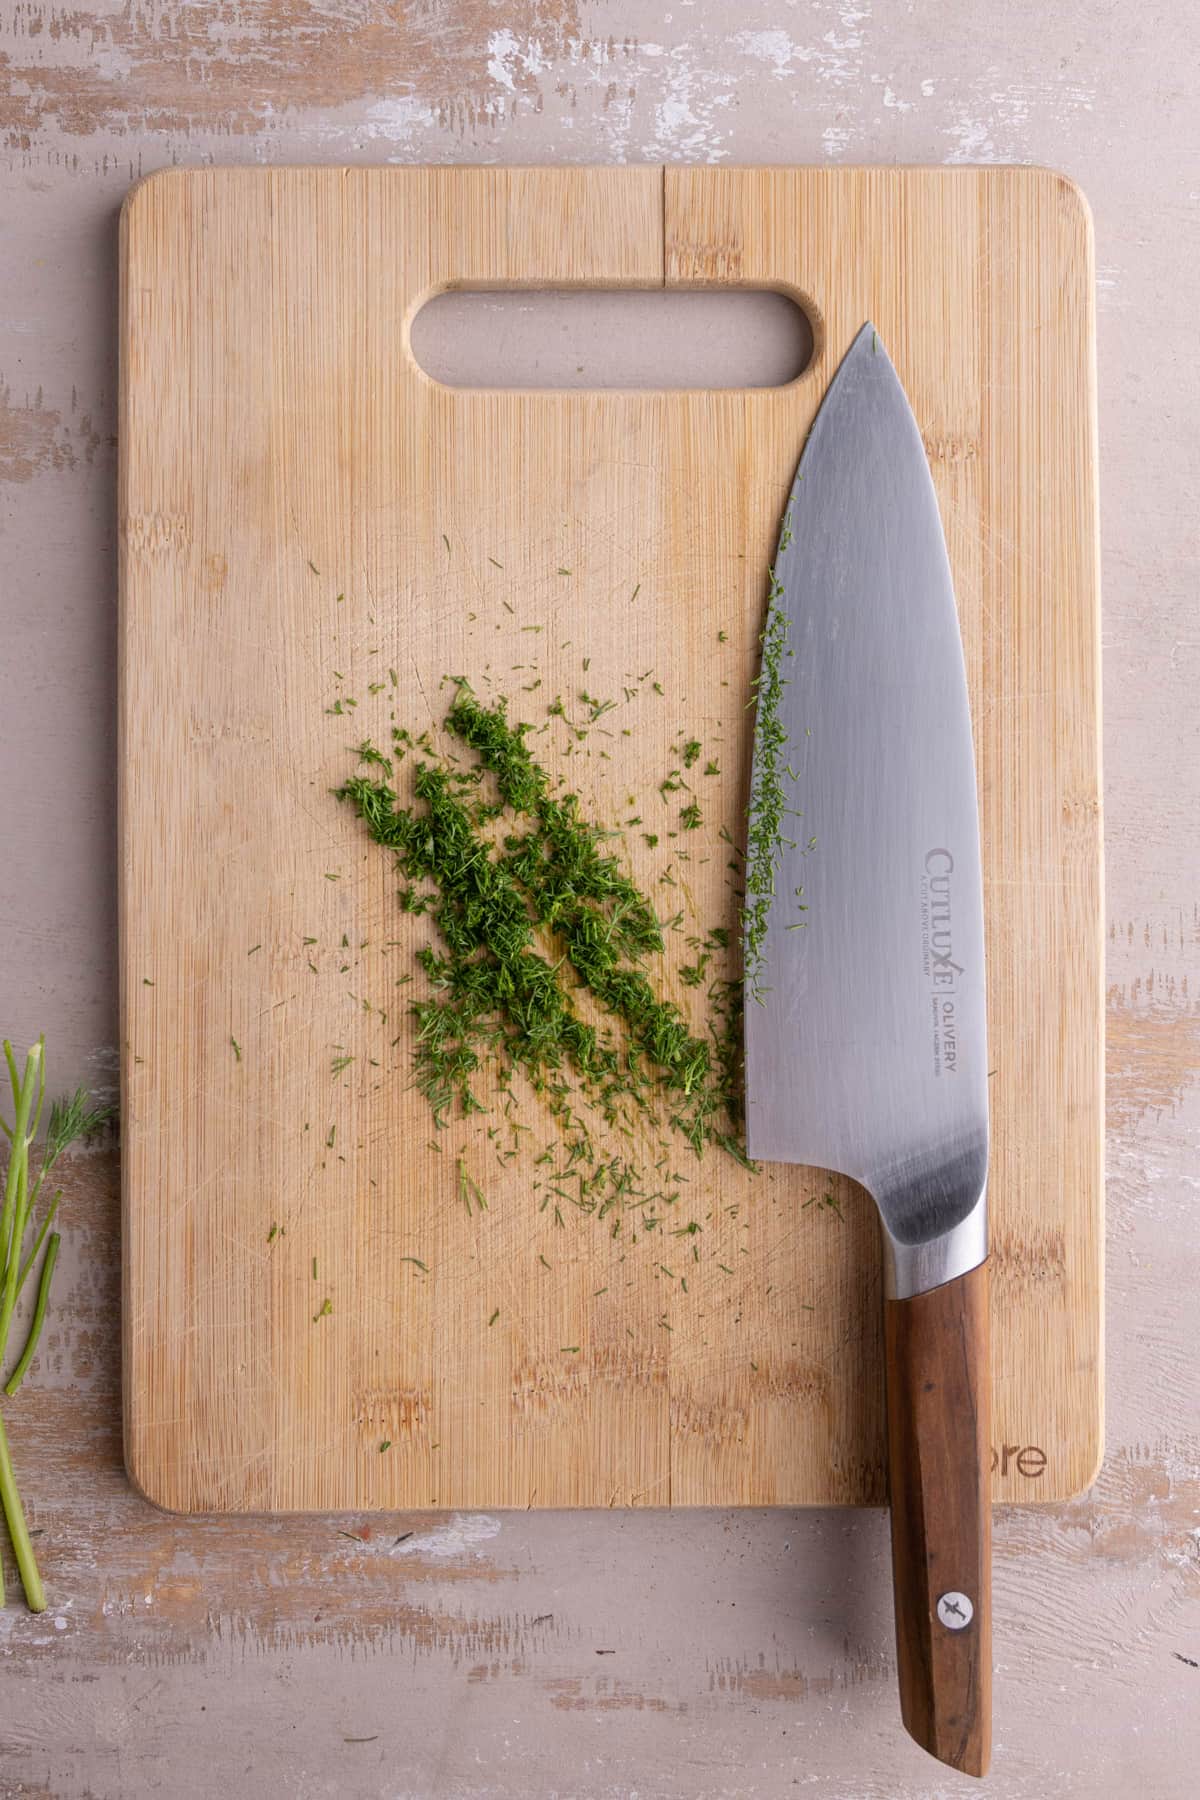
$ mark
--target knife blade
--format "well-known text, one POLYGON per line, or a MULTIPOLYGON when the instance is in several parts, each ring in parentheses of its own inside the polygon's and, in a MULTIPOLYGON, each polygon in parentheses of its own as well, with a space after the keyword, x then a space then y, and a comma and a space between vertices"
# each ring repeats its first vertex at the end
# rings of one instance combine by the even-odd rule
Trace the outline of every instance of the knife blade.
POLYGON ((897 374, 873 326, 864 325, 831 382, 805 444, 781 531, 764 642, 780 649, 773 718, 764 717, 765 664, 758 691, 750 824, 750 876, 764 836, 755 808, 771 784, 787 787, 791 820, 777 833, 758 886, 769 894, 753 943, 747 908, 745 1041, 747 1147, 752 1158, 807 1164, 851 1176, 873 1196, 882 1221, 889 1468, 901 1713, 908 1731, 941 1761, 978 1776, 987 1769, 990 1737, 990 1477, 987 1274, 988 1113, 982 884, 972 731, 958 614, 937 500, 919 428, 897 374))

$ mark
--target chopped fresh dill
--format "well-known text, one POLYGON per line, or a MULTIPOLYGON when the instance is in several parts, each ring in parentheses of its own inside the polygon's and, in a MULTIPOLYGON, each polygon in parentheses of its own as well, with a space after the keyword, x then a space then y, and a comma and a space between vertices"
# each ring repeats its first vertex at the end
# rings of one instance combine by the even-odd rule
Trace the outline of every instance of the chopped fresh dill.
MULTIPOLYGON (((738 1126, 740 983, 731 979, 709 981, 707 1035, 698 1034, 680 1008, 657 992, 651 960, 663 957, 665 923, 622 863, 619 835, 585 817, 580 797, 533 758, 529 738, 534 726, 510 721, 503 697, 482 701, 462 677, 448 677, 453 697, 443 725, 460 750, 436 749, 426 732, 393 731, 399 755, 415 751, 401 771, 412 800, 402 805, 388 762, 374 756, 336 792, 357 811, 370 836, 393 855, 405 884, 398 893, 402 911, 427 917, 436 935, 415 953, 426 984, 412 1005, 415 1085, 429 1103, 438 1129, 512 1099, 517 1075, 546 1105, 561 1144, 537 1204, 560 1227, 572 1211, 608 1220, 615 1235, 626 1212, 636 1214, 638 1232, 652 1232, 679 1192, 635 1163, 631 1148, 606 1146, 603 1134, 680 1133, 698 1157, 711 1145, 729 1151, 738 1126)), ((585 690, 578 697, 584 715, 570 718, 561 695, 547 709, 578 747, 616 703, 585 690)), ((461 1154, 457 1160, 457 1195, 472 1218, 487 1201, 461 1154)), ((705 941, 683 984, 699 989, 716 949, 728 950, 727 933, 705 941)), ((686 768, 701 756, 700 739, 688 739, 674 753, 686 768)), ((699 830, 702 810, 694 800, 680 815, 683 830, 699 830)), ((663 784, 662 799, 688 785, 677 767, 663 784)), ((502 1165, 520 1152, 514 1147, 495 1151, 502 1165)), ((659 836, 640 834, 651 849, 659 836)))
POLYGON ((821 1196, 812 1196, 803 1203, 802 1211, 815 1205, 824 1210, 833 1211, 839 1219, 844 1221, 844 1215, 837 1199, 832 1193, 827 1191, 821 1196))

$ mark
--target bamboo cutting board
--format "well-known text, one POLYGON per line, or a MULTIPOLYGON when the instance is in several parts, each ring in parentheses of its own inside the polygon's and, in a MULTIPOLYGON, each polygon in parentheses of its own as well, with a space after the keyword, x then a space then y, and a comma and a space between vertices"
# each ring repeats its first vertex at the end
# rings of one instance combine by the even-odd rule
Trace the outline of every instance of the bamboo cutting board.
POLYGON ((654 980, 694 1014, 686 936, 735 919, 721 823, 738 828, 749 752, 747 697, 779 516, 811 416, 853 333, 871 318, 892 355, 925 435, 954 564, 976 728, 989 934, 996 1498, 1061 1498, 1091 1481, 1101 1446, 1102 972, 1092 248, 1087 208, 1067 180, 1041 170, 413 169, 171 171, 136 188, 123 217, 121 850, 125 1149, 125 1421, 129 1472, 151 1499, 181 1509, 881 1503, 885 1499, 877 1223, 864 1194, 817 1171, 768 1168, 755 1178, 715 1151, 699 1164, 681 1144, 658 1225, 542 1210, 533 1153, 507 1156, 498 1111, 433 1133, 427 1104, 410 1088, 412 952, 432 931, 397 908, 395 871, 329 791, 352 772, 357 741, 440 726, 451 672, 538 727, 537 754, 605 824, 649 814, 626 838, 640 883, 682 918, 654 980), (812 366, 788 388, 721 392, 490 392, 439 387, 410 358, 407 328, 428 296, 453 286, 661 286, 774 286, 798 297, 815 326, 812 366), (723 771, 696 784, 705 820, 684 849, 658 786, 685 731, 723 771), (619 703, 581 740, 547 707, 560 694, 570 715, 583 690, 619 703), (487 1211, 463 1205, 459 1164, 487 1197, 487 1211))

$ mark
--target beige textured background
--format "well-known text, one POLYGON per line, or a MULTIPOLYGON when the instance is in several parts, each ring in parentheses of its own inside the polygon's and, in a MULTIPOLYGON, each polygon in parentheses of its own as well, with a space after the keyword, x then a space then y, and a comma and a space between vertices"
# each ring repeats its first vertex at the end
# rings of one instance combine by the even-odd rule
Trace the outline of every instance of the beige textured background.
MULTIPOLYGON (((1198 912, 1197 765, 1200 219, 1200 59, 1189 1, 1069 0, 696 0, 696 4, 303 0, 91 0, 73 9, 0 3, 0 1029, 17 1039, 47 1029, 57 1082, 111 1083, 115 1066, 113 828, 115 214, 131 179, 170 162, 420 160, 1038 161, 1064 168, 1091 196, 1097 226, 1104 566, 1110 1015, 1109 1455, 1093 1493, 1064 1507, 997 1515, 996 1796, 1192 1796, 1200 1754, 1200 1459, 1196 1403, 1200 1257, 1195 1213, 1198 912)), ((806 1791, 827 1800, 936 1800, 968 1789, 905 1742, 897 1721, 883 1514, 542 1515, 188 1522, 155 1514, 131 1494, 119 1463, 115 1155, 100 1150, 72 1164, 56 1311, 34 1379, 8 1414, 53 1605, 38 1621, 13 1602, 0 1614, 0 1789, 5 1795, 774 1796, 806 1791)))

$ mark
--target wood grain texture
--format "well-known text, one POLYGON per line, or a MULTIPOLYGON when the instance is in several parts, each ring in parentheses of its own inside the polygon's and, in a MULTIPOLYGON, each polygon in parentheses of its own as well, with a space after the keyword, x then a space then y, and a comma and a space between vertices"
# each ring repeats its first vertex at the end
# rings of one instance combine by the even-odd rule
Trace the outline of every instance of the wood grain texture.
POLYGON ((439 723, 443 672, 507 691, 543 726, 546 694, 636 692, 604 747, 548 736, 594 817, 617 823, 630 797, 653 806, 684 724, 719 754, 724 777, 686 862, 675 847, 636 857, 644 885, 679 881, 685 915, 662 977, 684 1005, 685 934, 735 918, 718 824, 738 822, 748 751, 746 711, 771 546, 800 445, 829 375, 864 317, 877 321, 922 423, 945 513, 977 721, 991 969, 999 1431, 1045 1456, 1035 1477, 1010 1462, 996 1486, 1009 1499, 1064 1494, 1091 1479, 1099 1448, 1100 970, 1090 238, 1071 185, 1037 171, 667 171, 419 170, 201 171, 155 177, 126 206, 123 249, 122 692, 127 1445, 133 1478, 160 1502, 189 1510, 408 1505, 765 1504, 883 1499, 884 1467, 874 1210, 842 1184, 843 1222, 816 1202, 830 1187, 820 1172, 698 1168, 664 1227, 700 1227, 685 1296, 670 1235, 608 1233, 539 1212, 523 1159, 499 1166, 482 1132, 456 1132, 434 1156, 425 1104, 407 1088, 410 1034, 394 982, 408 967, 389 865, 330 798, 361 736, 439 723), (438 388, 407 355, 405 327, 426 296, 452 284, 662 283, 758 282, 799 293, 817 324, 815 363, 787 389, 714 393, 503 393, 438 388), (459 1204, 457 1155, 489 1192, 486 1220, 459 1204))
POLYGON ((885 1347, 889 1473, 898 1675, 902 1715, 912 1737, 939 1760, 976 1777, 986 1774, 990 1758, 992 1685, 989 1310, 987 1263, 922 1296, 885 1303, 885 1347), (967 1623, 950 1625, 939 1616, 939 1600, 950 1595, 950 1613, 956 1621, 967 1611, 958 1598, 965 1595, 973 1611, 967 1623))

